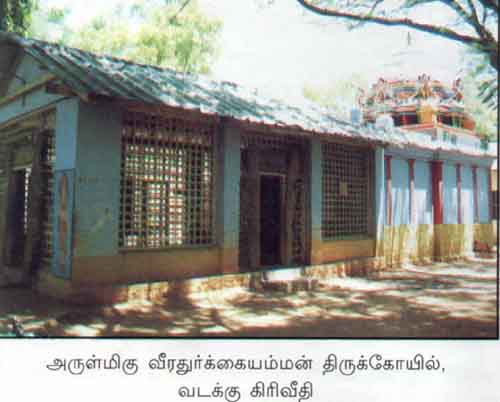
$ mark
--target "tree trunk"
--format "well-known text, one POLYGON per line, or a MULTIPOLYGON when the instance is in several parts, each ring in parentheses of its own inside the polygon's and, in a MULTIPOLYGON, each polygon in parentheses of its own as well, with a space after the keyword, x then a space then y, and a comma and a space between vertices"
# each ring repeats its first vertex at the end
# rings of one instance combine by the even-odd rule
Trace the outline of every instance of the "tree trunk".
POLYGON ((490 64, 494 67, 497 72, 498 70, 498 45, 496 42, 495 45, 492 51, 489 52, 489 58, 490 64))

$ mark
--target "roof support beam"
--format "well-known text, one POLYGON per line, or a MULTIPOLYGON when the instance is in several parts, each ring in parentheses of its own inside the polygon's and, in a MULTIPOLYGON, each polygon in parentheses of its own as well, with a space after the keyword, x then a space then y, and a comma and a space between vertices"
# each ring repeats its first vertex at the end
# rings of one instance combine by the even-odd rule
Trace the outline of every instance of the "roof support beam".
POLYGON ((0 106, 10 103, 16 100, 21 97, 26 95, 31 92, 42 87, 48 83, 56 79, 55 75, 50 74, 45 76, 44 76, 38 80, 24 86, 12 94, 6 96, 0 99, 0 106))

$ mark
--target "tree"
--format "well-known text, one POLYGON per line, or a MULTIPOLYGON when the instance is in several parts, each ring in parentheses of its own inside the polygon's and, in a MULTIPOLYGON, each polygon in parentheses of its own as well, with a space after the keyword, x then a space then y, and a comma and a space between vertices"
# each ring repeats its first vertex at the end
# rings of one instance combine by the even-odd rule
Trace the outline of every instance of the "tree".
POLYGON ((410 28, 460 42, 484 55, 493 68, 498 72, 498 22, 499 0, 357 0, 297 0, 299 4, 312 13, 324 16, 342 19, 359 24, 366 23, 373 23, 388 26, 397 26, 410 28), (454 16, 454 20, 440 24, 427 22, 429 16, 437 11, 446 10, 454 16))
POLYGON ((499 0, 356 0, 297 0, 300 5, 314 14, 346 20, 353 27, 368 23, 390 26, 406 27, 462 43, 466 46, 469 62, 468 73, 474 75, 479 90, 477 94, 487 106, 493 110, 498 109, 498 22, 499 0), (450 17, 440 23, 429 22, 429 17, 442 11, 446 12, 450 17))
POLYGON ((328 108, 334 112, 335 116, 348 120, 350 119, 350 113, 352 109, 357 103, 360 92, 360 90, 368 88, 369 82, 367 78, 359 74, 352 74, 348 77, 337 81, 326 87, 315 87, 307 86, 303 88, 303 93, 304 97, 312 101, 328 108))
MULTIPOLYGON (((498 106, 496 96, 485 103, 484 92, 485 85, 488 85, 488 92, 494 91, 498 91, 498 83, 490 82, 493 78, 483 79, 478 82, 477 78, 478 74, 477 69, 467 71, 462 81, 464 100, 464 106, 466 111, 472 115, 476 124, 475 130, 480 136, 488 138, 491 141, 498 141, 497 124, 497 110, 498 106)), ((480 68, 485 67, 480 65, 480 68)), ((496 80, 496 73, 494 79, 496 80)))
POLYGON ((68 35, 73 32, 66 22, 66 19, 69 15, 71 11, 70 8, 49 7, 47 8, 39 5, 33 10, 31 18, 30 25, 27 31, 27 36, 29 37, 41 39, 51 42, 64 42, 68 35))
POLYGON ((26 33, 30 24, 31 15, 36 6, 36 0, 0 0, 0 31, 8 31, 17 33, 23 35, 26 33))
MULTIPOLYGON (((173 68, 185 72, 208 72, 211 62, 217 53, 217 38, 221 28, 221 23, 202 14, 195 1, 166 1, 142 0, 127 6, 119 6, 110 12, 95 18, 79 29, 73 29, 66 24, 67 10, 62 10, 58 13, 54 10, 44 11, 52 15, 51 23, 56 29, 39 24, 38 31, 33 33, 35 37, 48 40, 56 40, 63 44, 100 54, 110 55, 141 63, 173 68)), ((39 20, 48 21, 43 15, 39 20)))

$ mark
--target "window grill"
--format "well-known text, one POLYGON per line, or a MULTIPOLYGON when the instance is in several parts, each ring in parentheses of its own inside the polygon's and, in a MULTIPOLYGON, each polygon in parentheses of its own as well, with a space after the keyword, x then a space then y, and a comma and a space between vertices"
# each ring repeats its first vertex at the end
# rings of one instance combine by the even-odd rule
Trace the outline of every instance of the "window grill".
POLYGON ((53 193, 54 175, 55 151, 55 142, 54 131, 50 130, 45 133, 45 142, 43 148, 41 166, 42 194, 42 239, 41 243, 42 255, 42 261, 46 264, 50 263, 53 253, 53 234, 53 225, 52 221, 53 213, 53 205, 54 197, 53 193))
POLYGON ((288 150, 290 146, 295 145, 299 146, 303 146, 307 142, 304 138, 296 136, 286 135, 269 135, 252 132, 253 133, 248 133, 242 137, 242 142, 243 148, 254 147, 261 149, 274 150, 288 150))
POLYGON ((31 173, 32 169, 29 167, 24 170, 24 182, 23 215, 23 232, 25 236, 28 232, 28 225, 29 203, 29 193, 30 189, 31 173))
POLYGON ((214 125, 191 123, 180 119, 134 113, 130 113, 125 118, 122 139, 120 247, 128 249, 150 249, 176 246, 205 245, 213 243, 214 233, 213 227, 214 149, 213 145, 214 125))
POLYGON ((299 264, 304 262, 305 258, 305 246, 304 244, 306 235, 305 230, 305 218, 304 214, 305 206, 305 197, 304 188, 305 186, 304 179, 300 178, 295 184, 296 200, 296 204, 293 211, 292 226, 293 230, 292 231, 293 236, 292 247, 293 262, 299 264))
POLYGON ((322 185, 323 189, 322 210, 322 228, 323 238, 328 239, 365 235, 369 234, 369 214, 370 178, 369 167, 372 154, 371 150, 354 146, 334 143, 323 143, 322 147, 323 157, 323 174, 322 185))

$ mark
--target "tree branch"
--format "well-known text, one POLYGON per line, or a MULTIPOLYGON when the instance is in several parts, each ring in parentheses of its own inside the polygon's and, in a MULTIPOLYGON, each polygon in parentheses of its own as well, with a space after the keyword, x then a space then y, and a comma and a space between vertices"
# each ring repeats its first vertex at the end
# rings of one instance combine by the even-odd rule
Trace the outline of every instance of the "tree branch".
POLYGON ((472 18, 475 24, 476 24, 479 26, 481 26, 476 8, 472 0, 467 0, 471 13, 472 18))
POLYGON ((469 45, 482 45, 483 41, 479 38, 464 34, 459 33, 450 29, 449 28, 421 23, 408 18, 388 18, 369 15, 364 15, 324 8, 311 4, 305 0, 296 0, 299 4, 308 10, 318 15, 343 18, 349 20, 374 23, 386 26, 403 26, 415 29, 424 32, 433 34, 469 45))
POLYGON ((185 0, 184 2, 176 13, 169 18, 169 21, 172 22, 181 14, 183 10, 187 7, 191 0, 185 0))
POLYGON ((492 10, 498 13, 500 11, 499 2, 498 0, 479 0, 479 1, 484 7, 492 10))

